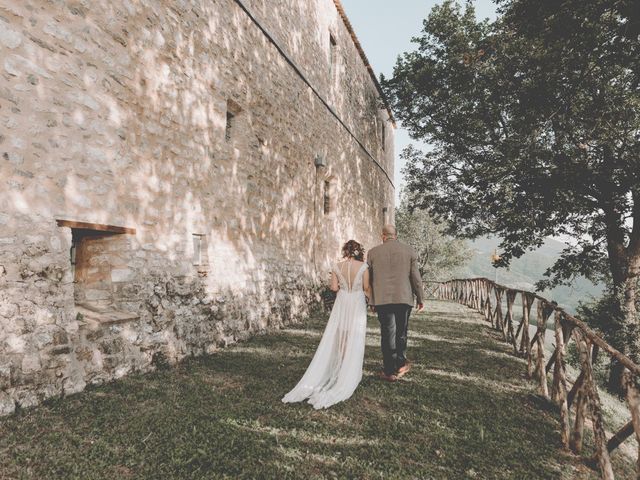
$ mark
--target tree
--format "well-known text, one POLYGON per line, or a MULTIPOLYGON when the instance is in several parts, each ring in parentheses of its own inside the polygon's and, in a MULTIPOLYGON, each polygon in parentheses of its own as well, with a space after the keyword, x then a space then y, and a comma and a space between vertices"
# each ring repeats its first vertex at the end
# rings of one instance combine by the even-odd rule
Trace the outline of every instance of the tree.
POLYGON ((457 270, 465 265, 470 258, 471 252, 463 240, 452 238, 444 234, 444 225, 435 222, 426 210, 411 210, 409 206, 410 202, 404 195, 395 213, 395 220, 399 238, 414 247, 418 255, 418 266, 423 281, 446 280, 453 278, 457 270))
MULTIPOLYGON (((500 266, 541 245, 545 237, 563 235, 574 239, 538 285, 539 289, 570 283, 579 273, 595 281, 610 280, 623 331, 634 332, 638 322, 636 293, 640 267, 640 4, 632 0, 499 0, 499 17, 495 22, 477 21, 470 2, 463 8, 450 0, 434 8, 424 23, 422 34, 414 40, 419 48, 398 58, 392 78, 381 82, 400 121, 414 139, 424 140, 434 147, 427 152, 406 148, 408 190, 420 199, 417 205, 446 220, 450 231, 471 238, 490 233, 503 237, 500 266)), ((630 332, 615 346, 638 361, 640 357, 640 338, 630 332)), ((619 376, 621 368, 612 368, 612 378, 619 376)))

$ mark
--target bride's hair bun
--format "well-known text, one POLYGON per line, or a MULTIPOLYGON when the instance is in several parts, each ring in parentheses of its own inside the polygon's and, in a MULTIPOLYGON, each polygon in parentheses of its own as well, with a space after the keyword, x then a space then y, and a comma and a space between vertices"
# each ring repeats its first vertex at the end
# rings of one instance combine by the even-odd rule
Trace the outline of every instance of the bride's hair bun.
POLYGON ((343 245, 342 250, 342 254, 344 258, 353 258, 359 261, 364 261, 364 256, 365 250, 363 246, 358 242, 354 240, 349 240, 343 245))

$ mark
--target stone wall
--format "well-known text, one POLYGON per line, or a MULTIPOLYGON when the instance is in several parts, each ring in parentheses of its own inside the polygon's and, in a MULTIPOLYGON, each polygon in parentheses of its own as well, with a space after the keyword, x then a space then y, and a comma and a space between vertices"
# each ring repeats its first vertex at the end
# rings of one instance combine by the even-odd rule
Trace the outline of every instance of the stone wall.
POLYGON ((378 92, 332 0, 180 0, 80 0, 72 1, 0 0, 0 293, 0 414, 36 404, 50 396, 78 392, 87 385, 154 368, 154 361, 176 362, 188 355, 208 353, 247 336, 303 319, 346 239, 355 238, 370 247, 377 243, 379 229, 393 208, 393 128, 387 111, 379 109, 378 92))

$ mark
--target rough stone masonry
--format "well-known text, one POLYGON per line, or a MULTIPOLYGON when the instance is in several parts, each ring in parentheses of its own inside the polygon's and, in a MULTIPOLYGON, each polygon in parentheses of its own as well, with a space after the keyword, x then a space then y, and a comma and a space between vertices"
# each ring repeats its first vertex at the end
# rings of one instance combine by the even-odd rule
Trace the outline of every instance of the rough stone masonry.
POLYGON ((48 397, 75 393, 87 385, 116 379, 131 372, 152 370, 160 362, 173 363, 189 355, 208 353, 250 335, 303 319, 338 256, 341 243, 352 237, 370 247, 377 243, 379 229, 393 212, 393 119, 381 101, 379 89, 337 0, 0 0, 0 415, 37 404, 48 397))

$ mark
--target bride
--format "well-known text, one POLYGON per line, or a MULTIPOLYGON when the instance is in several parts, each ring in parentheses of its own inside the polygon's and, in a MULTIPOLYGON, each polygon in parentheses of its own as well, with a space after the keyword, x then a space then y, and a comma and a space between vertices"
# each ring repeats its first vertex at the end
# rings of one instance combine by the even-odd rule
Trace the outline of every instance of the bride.
POLYGON ((350 240, 342 247, 343 260, 334 266, 331 275, 331 289, 337 292, 337 297, 324 332, 314 356, 304 375, 298 383, 281 401, 287 403, 307 400, 316 409, 325 408, 347 399, 353 394, 362 377, 366 329, 367 303, 370 293, 368 265, 364 260, 364 247, 354 240, 350 240))

